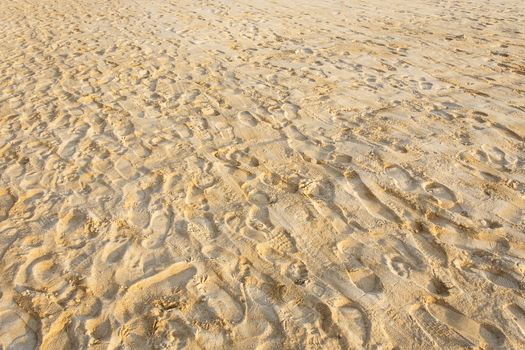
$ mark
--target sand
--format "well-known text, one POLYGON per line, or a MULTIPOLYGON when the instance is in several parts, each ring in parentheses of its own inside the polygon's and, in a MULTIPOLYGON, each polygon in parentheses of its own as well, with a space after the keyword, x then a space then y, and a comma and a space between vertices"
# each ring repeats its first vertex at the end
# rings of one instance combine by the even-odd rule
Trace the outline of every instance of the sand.
POLYGON ((1 0, 0 11, 0 349, 487 349, 525 349, 525 3, 520 0, 467 1, 203 0, 1 0))

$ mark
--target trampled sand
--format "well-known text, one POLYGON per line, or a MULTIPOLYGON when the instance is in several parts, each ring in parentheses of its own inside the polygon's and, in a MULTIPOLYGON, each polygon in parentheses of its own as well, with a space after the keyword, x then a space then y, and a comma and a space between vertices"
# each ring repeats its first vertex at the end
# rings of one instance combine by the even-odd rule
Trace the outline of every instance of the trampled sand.
POLYGON ((379 1, 285 0, 1 0, 0 15, 0 349, 384 349, 525 349, 525 4, 522 0, 462 1, 416 0, 379 1))

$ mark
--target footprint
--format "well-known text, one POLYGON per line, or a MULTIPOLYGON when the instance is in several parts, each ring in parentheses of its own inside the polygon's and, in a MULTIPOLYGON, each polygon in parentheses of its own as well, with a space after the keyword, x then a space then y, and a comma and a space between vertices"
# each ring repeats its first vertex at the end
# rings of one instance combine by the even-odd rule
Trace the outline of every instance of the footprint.
POLYGON ((240 122, 248 126, 253 127, 257 125, 258 123, 255 117, 248 111, 242 111, 238 113, 237 118, 238 118, 240 122))
POLYGON ((363 254, 364 246, 350 238, 342 241, 337 244, 337 248, 339 256, 345 267, 348 275, 353 283, 361 290, 366 293, 381 293, 383 290, 383 285, 380 279, 372 270, 362 263, 360 258, 363 254))
POLYGON ((262 232, 258 230, 253 229, 245 225, 242 220, 237 213, 229 212, 224 215, 224 223, 230 232, 234 232, 242 234, 245 237, 255 242, 262 242, 266 239, 266 235, 262 232))
POLYGON ((436 182, 428 182, 423 185, 423 189, 424 188, 426 192, 435 197, 442 208, 447 209, 453 208, 457 204, 457 199, 453 192, 447 187, 443 185, 436 182))
POLYGON ((512 224, 517 225, 522 225, 525 221, 525 200, 519 199, 511 202, 509 201, 500 201, 499 205, 495 208, 495 213, 505 221, 512 224))
POLYGON ((43 200, 45 193, 44 191, 37 189, 33 189, 35 190, 30 190, 20 195, 16 202, 11 206, 10 214, 15 213, 20 216, 27 220, 35 215, 35 210, 37 210, 43 202, 43 200))
POLYGON ((77 151, 77 147, 89 128, 89 125, 86 124, 74 131, 72 136, 65 141, 64 140, 59 148, 58 147, 57 153, 61 158, 67 160, 71 158, 75 153, 77 151))
POLYGON ((38 333, 41 331, 35 327, 38 323, 37 321, 15 309, 5 309, 0 312, 0 349, 36 349, 38 344, 38 333))
POLYGON ((371 270, 365 267, 361 269, 351 271, 347 271, 347 272, 351 279, 354 284, 365 293, 381 293, 383 290, 383 286, 381 281, 377 275, 371 270))
POLYGON ((304 189, 307 191, 303 192, 309 199, 311 204, 319 214, 319 215, 323 217, 328 221, 335 231, 342 235, 346 235, 350 234, 360 227, 355 223, 357 222, 350 221, 343 210, 331 200, 328 197, 329 195, 325 193, 327 197, 317 197, 308 193, 308 189, 304 189))
POLYGON ((0 222, 8 218, 9 214, 9 212, 13 206, 16 201, 16 199, 10 192, 7 188, 1 187, 0 188, 0 222))
POLYGON ((305 264, 301 260, 294 258, 289 262, 284 264, 281 268, 281 273, 292 281, 294 284, 303 286, 308 281, 309 277, 309 271, 305 264))
POLYGON ((343 299, 334 301, 334 306, 337 311, 334 315, 334 322, 343 330, 352 348, 360 349, 367 348, 366 345, 369 340, 370 327, 371 327, 369 319, 365 313, 357 304, 343 299))
POLYGON ((108 299, 114 297, 118 291, 119 287, 118 283, 115 280, 115 271, 118 267, 118 263, 127 252, 129 245, 125 243, 120 245, 111 241, 100 253, 95 256, 95 261, 91 269, 90 275, 86 278, 85 283, 86 286, 95 296, 108 299))
POLYGON ((27 254, 25 263, 20 266, 13 282, 16 290, 24 290, 28 288, 42 290, 46 290, 51 293, 59 293, 64 290, 67 286, 64 276, 64 272, 60 265, 55 261, 49 253, 40 249, 33 249, 27 254))
POLYGON ((65 312, 53 323, 49 329, 45 334, 42 341, 41 349, 45 350, 64 349, 70 349, 79 347, 75 338, 75 334, 74 325, 71 319, 71 315, 69 313, 65 312))
POLYGON ((391 271, 395 274, 403 278, 408 278, 410 274, 410 266, 405 262, 403 260, 400 256, 395 256, 391 257, 389 256, 385 256, 385 258, 386 264, 391 271))
POLYGON ((122 137, 132 134, 135 130, 134 125, 129 120, 124 117, 116 117, 114 121, 111 124, 113 128, 113 131, 117 136, 122 137))
POLYGON ((125 198, 124 206, 127 210, 127 217, 128 221, 137 227, 143 229, 149 225, 151 217, 148 208, 150 197, 146 191, 142 190, 132 190, 125 198))
POLYGON ((214 282, 208 277, 204 279, 204 283, 199 283, 197 287, 202 294, 206 302, 213 312, 219 317, 221 321, 226 321, 231 324, 236 324, 242 321, 244 315, 244 311, 241 305, 227 292, 216 283, 214 282))
POLYGON ((460 349, 471 348, 473 344, 454 330, 445 324, 439 321, 431 315, 423 305, 414 305, 409 311, 410 314, 414 319, 418 325, 430 339, 434 341, 438 348, 443 349, 460 349))
POLYGON ((182 124, 177 124, 174 128, 175 132, 179 135, 180 138, 185 139, 191 138, 193 135, 193 133, 191 129, 185 124, 181 123, 182 124))
POLYGON ((479 325, 459 312, 444 304, 440 303, 431 303, 426 306, 432 316, 441 322, 454 329, 459 333, 470 340, 476 342, 479 336, 479 325))
POLYGON ((404 191, 410 191, 414 190, 417 186, 416 182, 413 178, 406 170, 401 167, 397 165, 390 165, 385 168, 386 174, 391 177, 399 188, 404 191))
MULTIPOLYGON (((308 323, 303 326, 306 330, 305 342, 303 348, 306 350, 315 350, 320 349, 333 350, 337 350, 341 349, 340 345, 337 339, 328 337, 325 330, 322 330, 317 326, 311 323, 308 323)), ((332 331, 335 329, 331 328, 330 330, 332 331)))
POLYGON ((482 339, 491 346, 498 347, 504 344, 506 337, 499 329, 494 326, 487 324, 483 324, 481 325, 443 303, 434 302, 427 305, 428 310, 433 317, 450 327, 451 327, 460 334, 471 341, 477 343, 482 339))
POLYGON ((457 157, 463 166, 470 172, 471 172, 478 177, 492 182, 496 182, 500 180, 499 173, 491 166, 486 153, 478 149, 479 150, 462 151, 457 154, 457 157))
POLYGON ((188 232, 192 233, 196 239, 202 242, 214 239, 217 235, 218 231, 213 218, 212 214, 208 213, 204 213, 199 216, 194 216, 188 219, 188 232))
POLYGON ((129 180, 134 179, 137 175, 138 174, 131 163, 126 157, 122 156, 117 160, 114 164, 115 169, 120 176, 125 179, 129 180))
POLYGON ((492 347, 500 347, 504 345, 506 338, 503 332, 494 326, 489 324, 482 324, 480 327, 480 334, 487 344, 488 344, 492 347))
POLYGON ((87 239, 94 235, 92 233, 92 227, 88 226, 89 219, 86 213, 76 208, 75 208, 60 215, 54 236, 56 244, 72 248, 78 248, 84 245, 87 239))
POLYGON ((287 230, 281 227, 277 227, 270 231, 266 231, 266 241, 262 243, 257 244, 256 249, 259 255, 270 262, 281 262, 289 260, 291 255, 297 252, 295 242, 287 230))
POLYGON ((493 269, 494 270, 486 270, 482 271, 483 275, 490 281, 495 284, 506 288, 518 290, 523 290, 522 284, 515 278, 507 272, 501 270, 497 270, 493 269))
POLYGON ((389 208, 380 201, 361 180, 357 172, 352 170, 353 171, 346 171, 344 175, 346 179, 347 188, 349 192, 358 198, 370 215, 378 219, 399 223, 400 221, 399 217, 389 208))
POLYGON ((450 287, 438 278, 436 277, 432 277, 429 282, 427 287, 430 292, 437 295, 442 296, 447 296, 450 294, 449 292, 452 287, 450 287))
POLYGON ((521 332, 523 337, 525 337, 525 310, 523 309, 519 306, 515 304, 511 304, 506 306, 505 310, 514 322, 521 332))
POLYGON ((87 333, 91 338, 91 342, 94 343, 101 342, 109 338, 112 332, 112 328, 109 319, 103 317, 99 317, 92 319, 86 320, 86 329, 87 333))
POLYGON ((335 186, 330 180, 326 179, 321 179, 319 180, 310 181, 301 186, 303 190, 305 195, 309 197, 322 200, 326 202, 333 202, 335 197, 335 186))
POLYGON ((243 297, 245 305, 244 316, 245 316, 240 324, 235 327, 235 338, 239 340, 239 345, 243 345, 248 348, 253 347, 253 344, 259 344, 257 349, 275 349, 282 348, 282 335, 280 332, 281 327, 276 325, 279 321, 278 316, 274 309, 272 299, 268 294, 268 288, 263 288, 262 284, 253 278, 249 278, 242 287, 243 297))
POLYGON ((291 148, 302 156, 305 161, 316 163, 323 163, 328 161, 332 159, 333 155, 333 150, 319 145, 315 144, 298 131, 296 127, 292 126, 285 127, 285 133, 287 137, 287 141, 290 148, 291 148))
POLYGON ((60 296, 60 292, 67 292, 67 283, 64 270, 57 261, 54 261, 50 256, 43 256, 40 258, 35 260, 32 264, 28 265, 27 272, 29 276, 27 283, 29 287, 45 290, 49 293, 53 293, 57 296, 60 296))
POLYGON ((446 251, 440 246, 432 235, 425 230, 411 234, 411 238, 412 238, 417 249, 421 251, 426 258, 438 265, 442 266, 446 266, 448 263, 448 257, 446 251))
POLYGON ((286 103, 282 105, 281 108, 284 112, 284 114, 285 118, 289 120, 293 120, 298 118, 299 107, 297 105, 289 103, 286 103))
POLYGON ((138 157, 142 159, 146 158, 152 153, 151 149, 145 146, 144 145, 143 141, 135 137, 133 138, 129 138, 122 142, 129 149, 138 157))
POLYGON ((129 246, 128 242, 120 243, 115 242, 109 241, 111 242, 106 243, 100 251, 100 257, 102 262, 107 266, 116 263, 121 260, 129 246))
POLYGON ((433 85, 432 83, 425 81, 420 81, 419 83, 419 87, 423 90, 428 90, 432 89, 433 85))
POLYGON ((172 217, 171 213, 166 210, 161 209, 152 213, 151 217, 151 221, 146 232, 147 237, 142 243, 144 247, 151 249, 158 248, 162 245, 166 238, 166 236, 171 227, 172 221, 172 217))
POLYGON ((518 162, 518 158, 510 156, 503 151, 499 148, 495 146, 490 146, 485 144, 480 147, 485 153, 490 163, 495 165, 497 169, 505 171, 509 164, 511 168, 515 168, 515 167, 518 162))
POLYGON ((189 281, 196 274, 197 270, 192 264, 184 262, 179 262, 174 264, 162 271, 154 275, 141 280, 133 284, 127 289, 125 294, 115 303, 115 315, 120 322, 125 322, 135 315, 143 314, 152 300, 171 295, 174 289, 179 288, 184 288, 189 281))
POLYGON ((290 121, 286 118, 285 113, 280 107, 276 106, 268 107, 268 109, 270 122, 271 123, 273 128, 278 130, 281 129, 288 127, 290 125, 290 121))

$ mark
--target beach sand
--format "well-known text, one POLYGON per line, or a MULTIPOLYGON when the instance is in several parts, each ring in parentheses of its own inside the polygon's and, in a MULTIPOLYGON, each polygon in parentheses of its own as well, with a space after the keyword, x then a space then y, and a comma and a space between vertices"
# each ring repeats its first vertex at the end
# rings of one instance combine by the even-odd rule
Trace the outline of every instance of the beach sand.
POLYGON ((203 0, 1 0, 0 11, 0 349, 383 349, 524 349, 525 345, 525 6, 522 0, 467 1, 203 0))

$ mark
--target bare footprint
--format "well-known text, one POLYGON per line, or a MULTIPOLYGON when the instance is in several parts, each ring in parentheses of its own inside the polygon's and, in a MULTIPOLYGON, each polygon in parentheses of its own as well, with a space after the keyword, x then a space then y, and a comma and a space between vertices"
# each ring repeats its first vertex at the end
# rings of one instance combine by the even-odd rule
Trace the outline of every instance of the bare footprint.
POLYGON ((164 242, 172 224, 172 215, 170 211, 166 210, 159 209, 152 213, 150 223, 146 231, 146 239, 142 243, 144 247, 151 249, 160 247, 164 242))
POLYGON ((484 151, 489 162, 494 165, 497 169, 505 171, 508 168, 515 168, 519 160, 515 157, 511 156, 498 147, 494 146, 490 146, 485 144, 480 147, 484 151))
POLYGON ((410 274, 410 269, 411 271, 410 265, 404 261, 403 260, 400 256, 385 256, 386 265, 387 265, 390 270, 391 271, 395 274, 399 276, 404 278, 408 278, 410 274))
POLYGON ((226 321, 231 324, 237 324, 244 318, 244 311, 241 305, 230 294, 210 277, 205 277, 199 282, 197 287, 202 294, 204 299, 213 312, 223 321, 226 321))
POLYGON ((284 112, 284 114, 285 118, 289 120, 293 120, 298 118, 299 107, 297 105, 289 103, 286 103, 282 105, 281 108, 284 112))
POLYGON ((351 279, 354 284, 365 293, 381 293, 383 290, 383 286, 381 281, 377 275, 371 270, 365 267, 364 268, 347 272, 351 279))
POLYGON ((357 303, 356 303, 342 299, 334 302, 337 311, 334 316, 335 323, 344 331, 347 338, 352 347, 359 348, 365 348, 368 341, 369 341, 370 325, 370 319, 357 303))
POLYGON ((435 198, 436 198, 441 207, 445 209, 449 209, 454 207, 457 203, 457 199, 454 193, 447 187, 443 185, 436 182, 428 182, 422 185, 425 191, 435 198))
POLYGON ((281 265, 281 274, 285 276, 291 280, 294 284, 303 286, 307 281, 309 277, 309 272, 305 264, 300 260, 296 258, 292 258, 281 265))
POLYGON ((366 293, 381 293, 383 290, 383 285, 379 277, 369 268, 361 262, 360 258, 363 248, 361 244, 356 242, 351 239, 347 239, 338 243, 337 247, 340 258, 344 264, 348 275, 353 283, 361 290, 366 293))
POLYGON ((390 165, 385 168, 386 174, 391 177, 399 188, 404 191, 410 191, 414 190, 417 186, 417 182, 413 178, 406 170, 401 167, 397 165, 390 165))

